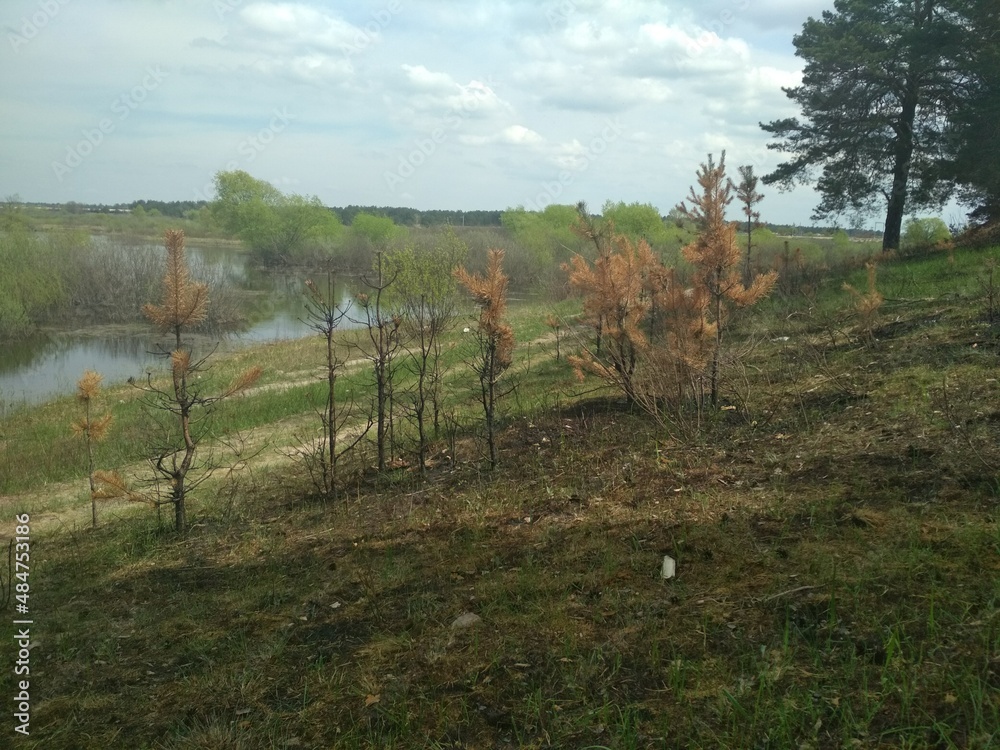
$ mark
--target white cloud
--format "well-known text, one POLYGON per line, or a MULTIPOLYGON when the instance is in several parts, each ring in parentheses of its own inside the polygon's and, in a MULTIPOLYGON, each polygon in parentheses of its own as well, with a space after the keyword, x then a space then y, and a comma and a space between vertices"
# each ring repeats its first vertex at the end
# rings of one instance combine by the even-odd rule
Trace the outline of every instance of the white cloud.
POLYGON ((449 75, 442 73, 437 73, 430 71, 423 65, 414 65, 403 64, 402 67, 408 80, 416 90, 447 94, 453 91, 456 85, 449 75))
POLYGON ((423 130, 437 121, 446 120, 454 128, 459 121, 487 119, 512 112, 511 106, 497 95, 489 80, 472 79, 468 83, 459 84, 447 73, 432 71, 423 65, 402 64, 401 69, 404 74, 402 82, 397 86, 399 99, 389 96, 387 102, 401 120, 423 130))
POLYGON ((321 50, 342 54, 366 36, 366 32, 341 19, 306 5, 289 3, 253 3, 240 10, 240 18, 252 29, 293 47, 305 45, 321 50))
POLYGON ((238 9, 221 34, 197 37, 190 43, 200 59, 195 65, 208 75, 219 77, 238 71, 249 71, 278 80, 312 85, 347 84, 355 77, 358 56, 380 41, 380 28, 361 28, 339 17, 305 4, 256 2, 238 9))
POLYGON ((636 43, 623 63, 624 68, 635 73, 675 80, 679 77, 696 77, 703 80, 743 70, 749 66, 751 57, 749 46, 742 39, 724 38, 712 31, 701 29, 684 29, 660 23, 644 24, 639 30, 636 43))
POLYGON ((310 54, 291 57, 282 59, 274 58, 257 60, 250 66, 255 70, 266 75, 283 76, 309 83, 319 83, 346 80, 354 71, 349 61, 318 54, 310 54))
POLYGON ((526 91, 544 105, 570 109, 599 112, 618 112, 633 106, 648 104, 660 104, 671 100, 673 90, 667 82, 643 77, 632 77, 590 67, 581 63, 572 64, 556 60, 524 64, 517 72, 515 79, 526 91))
POLYGON ((613 54, 622 48, 626 41, 616 29, 598 24, 591 20, 584 20, 568 26, 561 34, 561 40, 565 48, 575 53, 587 55, 596 54, 613 54))
POLYGON ((585 168, 588 164, 587 153, 587 149, 582 142, 577 139, 572 139, 571 141, 557 145, 553 150, 549 157, 550 162, 560 169, 573 170, 579 170, 585 168))
POLYGON ((515 145, 521 145, 532 146, 540 144, 545 140, 538 133, 530 129, 520 125, 513 125, 504 129, 502 133, 503 142, 515 145))
POLYGON ((521 147, 535 147, 543 145, 545 140, 538 132, 521 125, 512 125, 504 128, 500 131, 489 135, 463 135, 459 136, 459 142, 465 145, 476 146, 483 146, 497 144, 502 144, 521 147))

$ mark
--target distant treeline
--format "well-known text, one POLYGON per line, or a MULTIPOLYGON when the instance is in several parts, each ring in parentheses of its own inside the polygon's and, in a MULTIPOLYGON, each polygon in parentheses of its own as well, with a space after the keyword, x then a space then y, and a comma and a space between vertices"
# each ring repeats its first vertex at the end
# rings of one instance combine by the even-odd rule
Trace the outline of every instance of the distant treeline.
MULTIPOLYGON (((407 207, 349 205, 345 207, 330 207, 344 225, 350 225, 358 213, 386 216, 399 226, 501 226, 502 210, 419 210, 407 207)), ((73 202, 62 204, 29 203, 25 205, 52 210, 63 210, 69 213, 131 213, 138 207, 147 213, 153 212, 157 215, 180 218, 190 217, 195 212, 209 205, 207 201, 172 201, 138 200, 130 203, 108 204, 84 204, 73 202)))
MULTIPOLYGON (((407 207, 349 205, 345 207, 330 207, 344 225, 349 226, 358 213, 386 216, 399 226, 440 226, 501 227, 504 210, 419 210, 407 207)), ((65 204, 26 203, 25 205, 55 210, 64 210, 70 213, 130 213, 140 206, 146 213, 155 212, 162 216, 185 218, 208 205, 207 201, 172 201, 138 200, 130 203, 108 204, 84 204, 72 202, 65 204)), ((778 224, 765 222, 761 225, 780 236, 829 236, 839 228, 831 226, 811 226, 778 224)), ((850 237, 858 239, 875 239, 881 237, 881 231, 859 229, 844 229, 850 237)))
POLYGON ((343 224, 350 225, 355 215, 361 213, 386 216, 399 226, 439 226, 443 225, 460 226, 501 226, 502 210, 473 210, 469 211, 453 210, 428 210, 422 211, 406 207, 384 207, 351 205, 343 208, 335 207, 331 209, 337 214, 343 224))

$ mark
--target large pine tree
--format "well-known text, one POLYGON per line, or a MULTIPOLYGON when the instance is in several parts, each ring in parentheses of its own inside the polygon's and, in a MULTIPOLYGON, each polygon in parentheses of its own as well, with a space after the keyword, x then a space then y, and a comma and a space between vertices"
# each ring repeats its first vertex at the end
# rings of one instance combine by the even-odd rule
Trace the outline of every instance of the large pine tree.
POLYGON ((885 205, 884 250, 898 248, 904 215, 912 210, 942 206, 962 178, 951 169, 952 149, 948 143, 952 117, 971 96, 964 46, 968 39, 970 21, 966 9, 973 0, 835 0, 835 11, 824 11, 820 19, 809 18, 793 41, 798 55, 805 61, 802 85, 784 90, 801 108, 803 117, 777 120, 760 126, 779 139, 768 146, 792 157, 763 179, 765 183, 786 186, 813 181, 815 169, 821 170, 815 184, 822 198, 813 215, 818 219, 847 212, 869 213, 885 205))

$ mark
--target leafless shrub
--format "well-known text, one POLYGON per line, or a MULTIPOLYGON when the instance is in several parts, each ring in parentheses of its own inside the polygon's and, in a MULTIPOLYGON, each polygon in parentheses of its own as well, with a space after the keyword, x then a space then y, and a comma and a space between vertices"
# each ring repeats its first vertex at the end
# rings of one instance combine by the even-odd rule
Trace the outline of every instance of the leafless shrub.
MULTIPOLYGON (((162 278, 163 250, 127 237, 99 238, 75 254, 72 273, 67 274, 68 293, 75 318, 85 318, 104 323, 130 323, 142 320, 142 305, 156 293, 162 278)), ((213 303, 204 319, 191 327, 192 331, 215 333, 237 330, 247 322, 242 311, 244 299, 236 281, 224 268, 195 259, 188 267, 192 281, 205 284, 213 303)))

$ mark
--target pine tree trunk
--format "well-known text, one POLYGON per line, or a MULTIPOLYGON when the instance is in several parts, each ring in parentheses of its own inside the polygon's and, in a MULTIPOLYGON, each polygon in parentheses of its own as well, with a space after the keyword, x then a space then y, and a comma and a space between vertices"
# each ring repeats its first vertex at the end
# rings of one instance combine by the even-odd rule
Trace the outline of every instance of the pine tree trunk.
POLYGON ((174 505, 175 525, 175 530, 182 534, 186 528, 186 519, 184 491, 184 478, 179 478, 172 494, 172 501, 174 505))
POLYGON ((488 384, 487 404, 486 413, 486 426, 491 470, 496 469, 498 462, 495 440, 494 427, 495 387, 495 383, 491 380, 488 384))
POLYGON ((747 248, 744 265, 743 274, 743 283, 744 287, 749 288, 752 282, 752 246, 753 220, 748 217, 747 226, 747 248))
POLYGON ((903 103, 899 119, 896 125, 896 138, 893 159, 893 182, 887 206, 883 244, 883 252, 898 249, 900 245, 902 223, 906 208, 907 188, 914 150, 913 129, 918 99, 915 87, 910 85, 903 103))
POLYGON ((333 334, 332 329, 327 333, 328 351, 328 384, 327 417, 325 426, 328 456, 322 471, 324 478, 324 489, 334 502, 337 498, 336 453, 336 408, 335 387, 337 376, 334 365, 333 356, 333 334))
POLYGON ((715 304, 716 344, 712 357, 710 379, 710 402, 713 408, 718 405, 718 382, 719 360, 722 343, 723 325, 722 316, 723 312, 722 307, 721 274, 721 270, 716 272, 715 287, 713 293, 715 304))
POLYGON ((483 399, 485 414, 486 432, 491 470, 496 469, 498 463, 494 431, 494 413, 495 407, 497 358, 496 353, 497 344, 492 335, 487 344, 486 369, 483 385, 483 399))
POLYGON ((95 496, 96 488, 94 478, 94 462, 91 430, 90 399, 88 398, 85 404, 85 420, 86 428, 85 435, 87 448, 89 473, 88 473, 92 507, 92 525, 94 529, 97 525, 96 498, 95 496))

